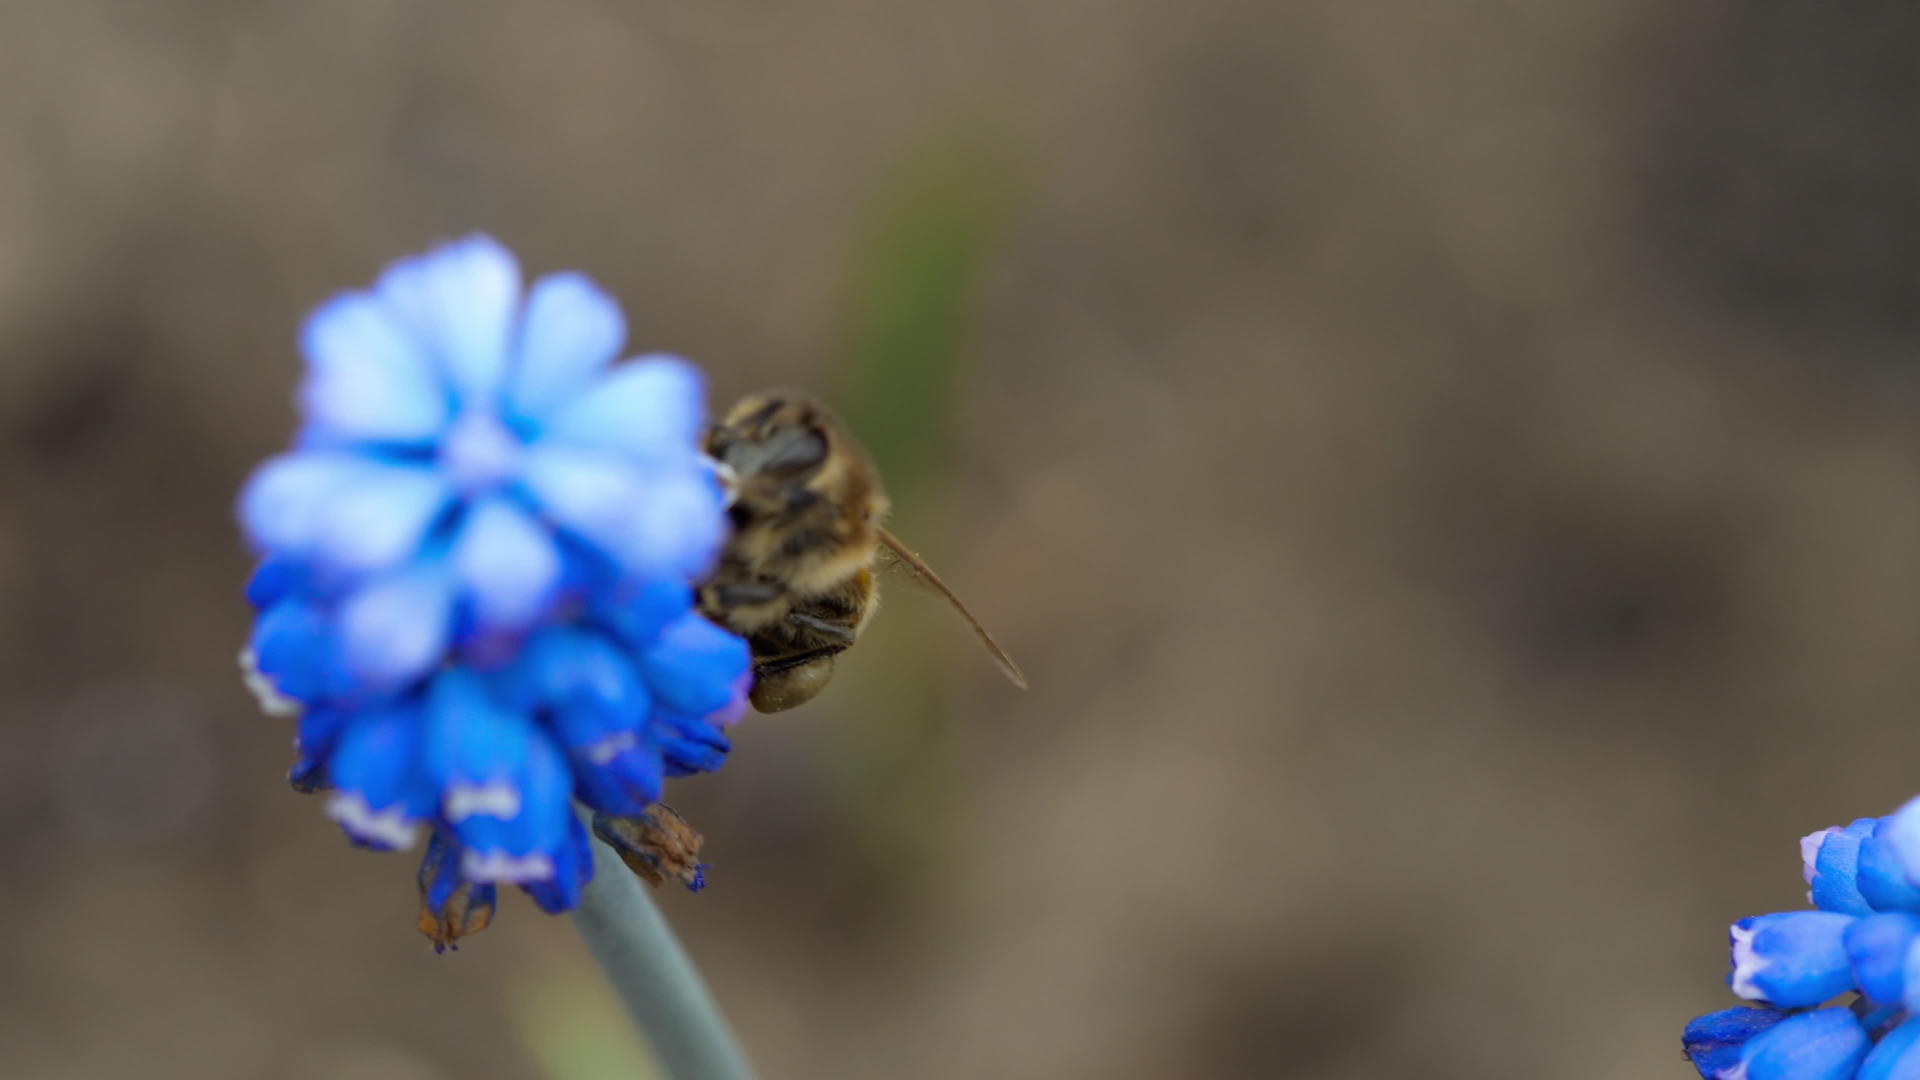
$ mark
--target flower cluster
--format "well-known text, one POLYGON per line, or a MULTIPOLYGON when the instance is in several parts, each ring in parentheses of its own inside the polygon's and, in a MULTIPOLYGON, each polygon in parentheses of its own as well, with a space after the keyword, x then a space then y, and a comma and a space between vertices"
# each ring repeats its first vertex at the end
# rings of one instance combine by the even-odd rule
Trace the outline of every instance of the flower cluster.
POLYGON ((717 768, 730 747, 721 729, 743 712, 749 660, 746 644, 696 613, 691 583, 706 572, 726 534, 725 497, 712 463, 700 452, 705 396, 700 373, 678 358, 652 356, 615 364, 626 334, 619 307, 585 277, 567 272, 537 279, 523 295, 516 259, 493 240, 476 236, 391 265, 369 290, 341 294, 312 312, 303 329, 302 425, 290 451, 260 466, 240 496, 239 518, 261 560, 247 591, 258 613, 249 648, 256 688, 292 702, 299 716, 293 786, 330 792, 327 811, 357 844, 398 849, 431 835, 420 873, 423 928, 439 945, 486 925, 498 883, 518 884, 549 912, 574 907, 593 865, 572 798, 610 817, 642 817, 659 797, 664 777, 717 768))
POLYGON ((1702 1076, 1715 1080, 1911 1080, 1920 1074, 1920 936, 1920 798, 1890 816, 1866 819, 1813 833, 1802 840, 1804 871, 1814 909, 1744 918, 1730 928, 1732 963, 1728 981, 1736 994, 1761 1006, 1730 1009, 1696 1018, 1683 1036, 1687 1053, 1702 1076), (1843 994, 1851 996, 1842 1005, 1820 1008, 1843 994))

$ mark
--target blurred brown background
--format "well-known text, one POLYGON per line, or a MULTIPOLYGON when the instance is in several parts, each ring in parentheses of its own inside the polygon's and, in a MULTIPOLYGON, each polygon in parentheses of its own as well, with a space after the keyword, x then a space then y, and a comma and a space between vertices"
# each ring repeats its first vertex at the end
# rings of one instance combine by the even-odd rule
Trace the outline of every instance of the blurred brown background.
POLYGON ((248 468, 288 438, 296 324, 310 305, 436 239, 484 228, 519 250, 530 271, 583 268, 625 302, 635 345, 701 359, 722 399, 773 381, 815 387, 842 402, 893 476, 907 531, 1023 659, 1035 689, 1013 692, 933 601, 900 589, 831 692, 801 712, 749 720, 728 769, 672 795, 709 836, 712 888, 662 897, 767 1077, 1640 1078, 1691 1075, 1676 1042, 1689 1015, 1724 1005, 1724 924, 1800 903, 1796 838, 1920 792, 1920 82, 1913 3, 1378 2, 507 3, 502 0, 0 0, 0 1076, 401 1080, 648 1075, 571 928, 508 896, 495 929, 440 958, 413 931, 413 860, 356 853, 285 783, 287 724, 257 716, 234 674, 246 568, 229 505, 248 468))

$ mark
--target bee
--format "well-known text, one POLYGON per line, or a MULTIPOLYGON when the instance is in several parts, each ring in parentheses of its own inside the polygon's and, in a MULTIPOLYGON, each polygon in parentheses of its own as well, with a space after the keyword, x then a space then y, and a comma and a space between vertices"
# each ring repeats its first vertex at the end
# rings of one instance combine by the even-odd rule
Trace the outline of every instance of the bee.
POLYGON ((764 714, 793 708, 815 697, 831 680, 837 655, 856 644, 880 600, 873 567, 883 547, 901 567, 949 601, 1015 686, 1026 688, 1023 672, 945 583, 883 524, 890 505, 876 469, 864 449, 826 405, 800 392, 772 391, 745 397, 706 433, 706 447, 734 496, 728 511, 734 531, 712 575, 698 589, 701 613, 748 640, 754 662, 750 704, 764 714))

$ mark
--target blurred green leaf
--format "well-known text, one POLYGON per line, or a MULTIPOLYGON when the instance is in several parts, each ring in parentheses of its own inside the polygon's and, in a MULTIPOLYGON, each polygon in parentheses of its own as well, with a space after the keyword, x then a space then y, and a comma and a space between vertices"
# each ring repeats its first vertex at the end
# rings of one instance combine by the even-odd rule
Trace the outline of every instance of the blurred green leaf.
MULTIPOLYGON (((954 399, 972 355, 967 346, 986 269, 1019 201, 1012 153, 990 130, 961 124, 914 147, 883 185, 856 240, 849 273, 846 343, 834 400, 848 424, 874 456, 895 503, 894 529, 938 563, 939 539, 928 535, 944 468, 945 436, 954 399)), ((841 719, 835 731, 833 794, 871 885, 905 883, 939 843, 951 816, 953 780, 941 749, 948 709, 941 649, 973 649, 965 631, 950 626, 943 604, 891 581, 882 588, 893 599, 840 669, 848 673, 832 702, 841 719)))
POLYGON ((881 464, 897 503, 905 510, 939 471, 950 404, 968 355, 965 346, 986 264, 1011 217, 1016 202, 1011 153, 1001 141, 978 128, 952 130, 911 150, 875 198, 851 258, 844 359, 837 374, 837 408, 881 464))

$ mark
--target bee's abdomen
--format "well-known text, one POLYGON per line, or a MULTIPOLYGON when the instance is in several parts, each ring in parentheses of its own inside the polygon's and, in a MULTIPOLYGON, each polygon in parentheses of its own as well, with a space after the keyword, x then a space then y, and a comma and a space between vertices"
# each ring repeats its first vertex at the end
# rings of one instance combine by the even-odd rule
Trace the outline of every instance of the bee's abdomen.
POLYGON ((792 609, 792 599, 786 588, 779 583, 751 578, 724 564, 698 590, 698 607, 703 615, 737 634, 749 637, 764 628, 781 623, 792 609))
POLYGON ((873 560, 878 537, 873 523, 865 513, 850 512, 845 500, 823 496, 806 486, 761 484, 744 489, 735 507, 736 531, 728 546, 728 559, 739 563, 756 577, 785 582, 790 589, 805 596, 824 592, 873 560))

